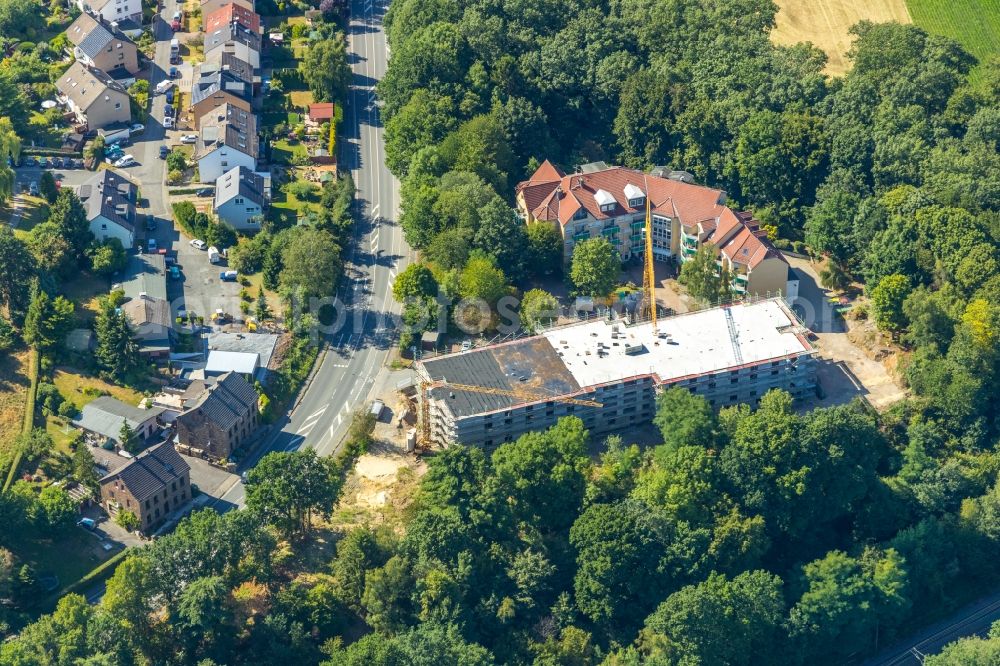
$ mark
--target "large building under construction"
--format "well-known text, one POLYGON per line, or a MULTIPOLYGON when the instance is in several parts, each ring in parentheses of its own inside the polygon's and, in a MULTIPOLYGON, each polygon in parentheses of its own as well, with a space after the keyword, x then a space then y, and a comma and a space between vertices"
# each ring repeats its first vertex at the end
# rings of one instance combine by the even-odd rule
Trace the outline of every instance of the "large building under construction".
POLYGON ((655 411, 655 394, 664 388, 681 387, 704 397, 716 408, 739 403, 753 404, 771 388, 782 388, 798 398, 815 391, 814 350, 806 338, 807 334, 783 299, 778 298, 701 311, 633 325, 603 319, 551 329, 545 333, 478 349, 435 357, 416 364, 424 384, 422 414, 428 425, 426 435, 434 443, 445 445, 455 442, 492 446, 553 425, 561 416, 578 415, 592 433, 607 433, 650 422, 655 411))

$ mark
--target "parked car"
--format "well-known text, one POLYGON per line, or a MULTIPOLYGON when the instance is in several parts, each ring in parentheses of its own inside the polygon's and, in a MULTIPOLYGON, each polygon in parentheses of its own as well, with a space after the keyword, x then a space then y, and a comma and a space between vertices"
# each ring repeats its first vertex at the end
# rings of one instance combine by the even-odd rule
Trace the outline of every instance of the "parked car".
POLYGON ((472 347, 472 341, 467 339, 462 342, 461 347, 461 352, 465 352, 469 351, 472 347))
POLYGON ((136 161, 133 155, 127 154, 113 162, 115 167, 122 168, 134 165, 136 161))
POLYGON ((52 158, 49 165, 53 168, 63 168, 63 159, 57 156, 52 158))
POLYGON ((165 145, 161 145, 159 148, 159 159, 166 159, 170 151, 169 147, 165 145))
POLYGON ((171 105, 174 103, 175 93, 175 89, 171 89, 166 92, 166 100, 169 105, 171 105))
POLYGON ((181 24, 183 15, 181 11, 179 10, 174 12, 171 22, 171 26, 172 30, 177 31, 181 29, 181 24))
POLYGON ((189 244, 197 249, 202 250, 206 250, 208 246, 205 242, 199 239, 192 239, 189 244))
POLYGON ((181 276, 179 267, 175 263, 175 265, 170 266, 169 274, 171 279, 179 280, 181 276))
POLYGON ((96 527, 96 523, 93 519, 84 517, 80 519, 77 523, 77 525, 84 528, 88 530, 94 530, 96 527))
POLYGON ((35 166, 39 163, 36 158, 32 156, 25 157, 23 162, 24 166, 31 167, 35 166))
POLYGON ((174 128, 174 121, 173 117, 169 116, 165 116, 163 123, 164 128, 169 129, 174 128))
POLYGON ((32 196, 39 196, 39 189, 37 181, 32 181, 29 186, 29 194, 32 196))
POLYGON ((199 197, 208 197, 214 194, 214 188, 201 188, 196 191, 196 195, 199 197))
POLYGON ((40 168, 48 168, 48 158, 44 156, 40 156, 38 160, 38 164, 40 168))
MULTIPOLYGON (((169 78, 162 81, 157 84, 154 90, 154 94, 162 94, 174 86, 174 82, 169 78)), ((171 70, 176 71, 176 68, 171 68, 171 70)))
POLYGON ((169 103, 165 106, 165 115, 169 117, 173 117, 175 114, 175 110, 173 106, 169 103))
POLYGON ((171 66, 168 72, 168 75, 170 79, 178 78, 179 76, 179 72, 176 66, 171 66))
POLYGON ((198 134, 187 134, 180 137, 180 142, 186 144, 192 144, 197 143, 198 138, 198 134))
POLYGON ((174 65, 178 65, 181 64, 182 60, 179 54, 174 53, 170 57, 170 64, 174 65))
POLYGON ((139 134, 143 132, 145 128, 143 124, 137 124, 133 124, 130 128, 130 134, 139 134))
POLYGON ((148 241, 148 252, 154 255, 157 251, 157 242, 155 238, 149 238, 148 241))
POLYGON ((220 280, 228 282, 236 282, 238 275, 237 271, 233 270, 229 270, 220 272, 220 280))
POLYGON ((156 218, 150 214, 146 214, 146 229, 149 231, 156 231, 156 218))

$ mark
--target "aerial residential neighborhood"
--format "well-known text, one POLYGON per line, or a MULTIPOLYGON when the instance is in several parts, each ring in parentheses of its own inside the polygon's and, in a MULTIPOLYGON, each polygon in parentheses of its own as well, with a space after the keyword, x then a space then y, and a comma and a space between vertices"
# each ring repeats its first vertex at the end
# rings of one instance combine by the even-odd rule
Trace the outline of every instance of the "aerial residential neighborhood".
POLYGON ((987 0, 667 0, 523 3, 480 0, 0 0, 0 665, 71 664, 662 665, 995 664, 1000 656, 1000 463, 1000 63, 1000 10, 987 0))

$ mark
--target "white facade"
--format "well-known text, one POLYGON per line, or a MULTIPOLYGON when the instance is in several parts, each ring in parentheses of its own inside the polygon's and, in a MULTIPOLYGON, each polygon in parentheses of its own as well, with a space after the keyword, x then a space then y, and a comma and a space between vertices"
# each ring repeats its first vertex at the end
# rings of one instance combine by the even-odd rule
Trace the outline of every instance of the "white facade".
POLYGON ((126 250, 132 248, 134 243, 134 233, 122 226, 102 216, 98 216, 90 221, 90 230, 98 241, 103 242, 110 238, 117 238, 126 250))
POLYGON ((216 209, 216 213, 220 220, 240 231, 259 231, 263 214, 262 206, 247 197, 237 196, 219 205, 216 209))
POLYGON ((110 22, 118 21, 128 18, 140 23, 142 18, 142 5, 141 0, 77 0, 77 5, 81 11, 99 14, 106 20, 110 22))
POLYGON ((213 183, 226 172, 241 165, 251 170, 256 170, 256 160, 251 156, 237 149, 223 144, 210 151, 198 160, 200 183, 213 183))

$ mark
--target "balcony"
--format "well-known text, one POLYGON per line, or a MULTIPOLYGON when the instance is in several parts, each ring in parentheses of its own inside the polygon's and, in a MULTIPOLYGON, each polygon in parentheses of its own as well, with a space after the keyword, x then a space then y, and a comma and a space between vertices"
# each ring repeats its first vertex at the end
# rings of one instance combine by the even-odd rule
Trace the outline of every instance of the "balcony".
POLYGON ((587 231, 581 231, 576 233, 572 237, 574 241, 578 242, 582 240, 586 240, 590 238, 590 233, 587 231))
POLYGON ((602 236, 608 237, 617 236, 619 229, 617 226, 611 226, 609 227, 605 227, 601 232, 602 236))

